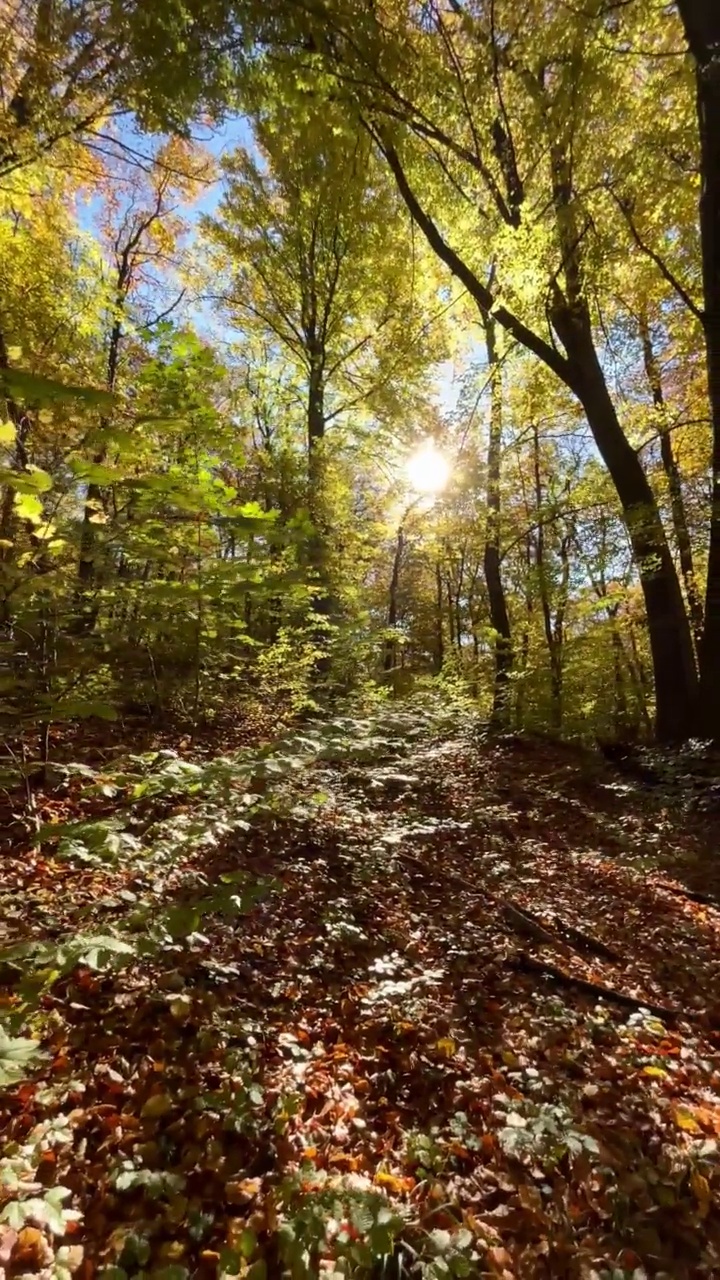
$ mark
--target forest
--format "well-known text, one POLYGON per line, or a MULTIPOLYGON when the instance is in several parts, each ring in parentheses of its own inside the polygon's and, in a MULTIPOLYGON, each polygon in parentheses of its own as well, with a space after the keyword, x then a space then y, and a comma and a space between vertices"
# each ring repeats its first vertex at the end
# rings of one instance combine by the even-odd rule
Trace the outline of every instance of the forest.
POLYGON ((0 0, 0 1280, 438 1280, 462 1276, 528 1280, 687 1280, 720 1277, 720 864, 720 6, 704 0, 0 0))

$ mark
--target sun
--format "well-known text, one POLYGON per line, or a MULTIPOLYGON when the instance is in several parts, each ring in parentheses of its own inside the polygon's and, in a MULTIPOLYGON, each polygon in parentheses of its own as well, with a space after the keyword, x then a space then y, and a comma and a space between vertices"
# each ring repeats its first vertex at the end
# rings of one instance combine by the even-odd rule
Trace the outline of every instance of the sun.
POLYGON ((429 440, 421 445, 406 462, 406 474, 411 487, 417 494, 438 494, 447 486, 450 475, 450 465, 447 460, 437 449, 433 441, 429 440))

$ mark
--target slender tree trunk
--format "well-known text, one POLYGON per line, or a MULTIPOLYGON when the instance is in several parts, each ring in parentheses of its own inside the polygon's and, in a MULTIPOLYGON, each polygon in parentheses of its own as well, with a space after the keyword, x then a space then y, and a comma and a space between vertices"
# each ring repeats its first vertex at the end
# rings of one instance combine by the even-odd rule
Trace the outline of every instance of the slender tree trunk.
POLYGON ((545 637, 547 645, 550 671, 551 699, 550 726, 560 733, 562 728, 563 712, 564 636, 564 619, 567 602, 569 583, 569 554, 570 536, 566 535, 561 541, 560 553, 561 565, 561 575, 554 617, 545 558, 545 522, 542 514, 543 498, 540 459, 539 436, 537 425, 533 422, 533 460, 537 525, 535 544, 535 561, 545 637))
POLYGON ((491 398, 487 461, 487 485, 486 496, 487 514, 483 568, 488 595, 490 619, 494 634, 494 651, 495 671, 491 725, 495 728, 507 727, 510 710, 510 679, 513 662, 511 630, 501 571, 500 536, 500 495, 503 408, 502 397, 502 373, 498 352, 496 323, 490 314, 483 317, 491 387, 491 398))
POLYGON ((455 647, 456 641, 454 625, 454 619, 453 598, 452 585, 449 574, 446 577, 446 587, 447 605, 448 623, 449 639, 451 649, 455 647))
POLYGON ((623 650, 622 641, 617 628, 614 617, 612 617, 611 626, 611 639, 613 658, 614 694, 613 721, 616 738, 621 742, 626 737, 629 725, 628 709, 623 670, 623 650))
MULTIPOLYGON (((389 591, 387 623, 389 629, 396 628, 399 616, 398 603, 400 576, 405 542, 404 527, 400 524, 397 533, 389 591)), ((397 653, 398 647, 396 638, 388 636, 384 645, 383 668, 386 673, 392 673, 397 666, 397 653)))
POLYGON ((308 547, 309 565, 315 580, 312 607, 318 621, 315 630, 315 642, 319 653, 314 664, 315 677, 321 680, 327 678, 330 669, 329 636, 325 620, 330 618, 333 612, 327 560, 329 532, 325 446, 325 383, 322 356, 314 351, 311 344, 307 410, 309 512, 312 526, 308 547))
POLYGON ((704 303, 703 326, 705 340, 709 405, 712 424, 712 487, 708 568, 705 603, 705 621, 700 652, 700 693, 698 718, 700 731, 715 739, 720 739, 720 6, 713 0, 677 0, 677 7, 682 20, 688 45, 695 61, 696 101, 700 147, 701 189, 699 205, 704 303))
MULTIPOLYGON (((78 578, 81 592, 87 592, 94 584, 97 569, 96 522, 102 503, 103 489, 97 482, 91 481, 87 487, 82 523, 78 569, 78 578)), ((117 379, 123 333, 123 320, 131 274, 129 249, 121 257, 116 284, 116 312, 109 339, 106 369, 106 384, 108 391, 114 392, 117 379)), ((107 441, 103 438, 110 425, 110 418, 103 418, 101 422, 101 442, 93 457, 93 464, 101 465, 107 457, 107 441)), ((94 623, 97 610, 93 607, 83 609, 83 624, 90 628, 94 623)))
MULTIPOLYGON (((700 651, 703 626, 703 610, 695 576, 692 547, 686 514, 679 467, 674 452, 671 434, 663 421, 660 430, 661 459, 668 485, 673 527, 688 604, 692 628, 697 651, 700 651)), ((665 405, 661 374, 653 346, 647 315, 642 313, 638 321, 643 350, 645 371, 655 407, 664 411, 665 405)))
POLYGON ((435 618, 435 671, 438 676, 442 672, 444 661, 444 638, 443 615, 443 591, 441 567, 439 561, 435 565, 436 597, 435 618))
POLYGON ((643 723, 648 734, 653 730, 648 710, 648 698, 651 691, 650 681, 638 645, 635 627, 631 620, 629 628, 629 634, 631 654, 628 658, 628 665, 635 689, 638 708, 643 723))

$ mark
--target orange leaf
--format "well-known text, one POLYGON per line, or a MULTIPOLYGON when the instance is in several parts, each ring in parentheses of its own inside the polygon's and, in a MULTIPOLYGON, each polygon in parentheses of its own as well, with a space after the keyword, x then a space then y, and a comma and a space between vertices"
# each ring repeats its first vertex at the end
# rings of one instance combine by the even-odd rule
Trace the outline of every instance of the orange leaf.
POLYGON ((227 1182, 225 1189, 225 1197, 229 1204, 240 1204, 247 1203, 253 1199, 259 1192, 261 1188, 261 1181, 257 1178, 253 1179, 252 1178, 231 1182, 227 1182))

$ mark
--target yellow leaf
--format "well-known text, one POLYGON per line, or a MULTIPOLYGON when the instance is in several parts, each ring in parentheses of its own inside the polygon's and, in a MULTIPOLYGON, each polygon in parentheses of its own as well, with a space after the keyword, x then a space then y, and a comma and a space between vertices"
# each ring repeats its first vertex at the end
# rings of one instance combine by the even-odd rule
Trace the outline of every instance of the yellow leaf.
POLYGON ((686 1132, 697 1133, 701 1132, 701 1129, 695 1118, 690 1111, 684 1108, 676 1108, 674 1112, 674 1119, 677 1126, 686 1132))
POLYGON ((445 1038, 443 1039, 439 1039, 436 1043, 436 1049, 444 1056, 448 1058, 452 1057, 455 1053, 456 1049, 456 1043, 451 1039, 445 1038))
POLYGON ((649 1065, 643 1068, 643 1074, 653 1078, 668 1078, 668 1072, 661 1068, 656 1066, 649 1065))
POLYGON ((11 422, 0 423, 0 445, 4 445, 8 446, 13 444, 16 437, 16 428, 11 422))
POLYGON ((378 1185, 383 1186, 393 1193, 398 1194, 412 1190, 415 1184, 414 1179, 410 1177, 396 1176, 384 1171, 380 1171, 374 1177, 374 1182, 378 1185))

